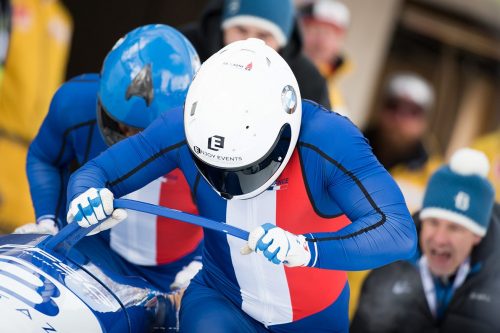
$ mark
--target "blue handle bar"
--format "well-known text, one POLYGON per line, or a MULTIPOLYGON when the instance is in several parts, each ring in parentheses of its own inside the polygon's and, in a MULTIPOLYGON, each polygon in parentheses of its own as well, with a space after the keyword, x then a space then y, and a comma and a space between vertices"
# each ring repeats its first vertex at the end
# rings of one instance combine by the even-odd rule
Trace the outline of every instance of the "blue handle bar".
MULTIPOLYGON (((114 199, 114 207, 138 211, 177 220, 228 234, 244 240, 248 240, 249 235, 248 231, 220 222, 199 216, 190 214, 173 209, 133 200, 127 199, 114 199)), ((70 223, 53 236, 48 238, 38 246, 48 251, 54 251, 66 255, 73 246, 101 223, 85 228, 80 228, 77 223, 70 223)))
POLYGON ((228 234, 244 240, 248 240, 249 232, 227 224, 199 216, 190 214, 177 210, 138 201, 126 199, 114 199, 114 207, 128 209, 142 212, 160 216, 181 221, 228 234))

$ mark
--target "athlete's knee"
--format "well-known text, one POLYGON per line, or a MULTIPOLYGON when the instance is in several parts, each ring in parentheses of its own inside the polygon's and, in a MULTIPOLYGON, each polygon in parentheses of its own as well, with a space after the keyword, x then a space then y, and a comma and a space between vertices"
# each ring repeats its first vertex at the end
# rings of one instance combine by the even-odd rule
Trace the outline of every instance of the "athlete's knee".
POLYGON ((222 295, 215 291, 205 286, 195 285, 189 285, 187 292, 183 297, 179 316, 179 324, 180 332, 187 333, 207 332, 207 328, 211 332, 225 333, 240 332, 256 332, 250 319, 246 318, 241 309, 232 303, 222 295))

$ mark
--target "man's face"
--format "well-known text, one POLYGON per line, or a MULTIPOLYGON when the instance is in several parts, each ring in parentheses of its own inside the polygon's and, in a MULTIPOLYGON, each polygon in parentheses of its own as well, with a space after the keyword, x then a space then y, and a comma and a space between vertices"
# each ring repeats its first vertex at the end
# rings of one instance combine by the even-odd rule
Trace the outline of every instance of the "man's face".
POLYGON ((308 19, 303 21, 302 25, 304 36, 304 52, 313 62, 319 65, 331 63, 336 56, 340 53, 344 42, 345 34, 345 30, 328 23, 308 19))
POLYGON ((398 99, 394 98, 386 101, 379 115, 379 123, 386 136, 390 138, 394 145, 410 145, 422 139, 427 129, 428 121, 426 111, 416 104, 409 100, 403 99, 398 99))
POLYGON ((462 226, 456 223, 447 220, 435 218, 422 219, 422 228, 420 234, 420 244, 423 254, 427 257, 429 269, 435 276, 442 277, 447 277, 455 273, 462 262, 470 255, 472 248, 480 242, 481 238, 462 226))
POLYGON ((224 45, 227 45, 233 42, 250 38, 257 38, 262 40, 269 46, 278 52, 279 48, 280 48, 278 42, 271 33, 266 30, 261 29, 250 25, 237 25, 232 27, 224 29, 223 31, 224 45))

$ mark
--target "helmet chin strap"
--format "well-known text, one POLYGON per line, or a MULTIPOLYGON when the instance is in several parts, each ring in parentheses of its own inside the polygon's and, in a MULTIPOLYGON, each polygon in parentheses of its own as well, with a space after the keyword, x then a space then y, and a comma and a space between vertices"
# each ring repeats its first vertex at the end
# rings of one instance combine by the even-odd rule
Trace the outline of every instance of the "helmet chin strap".
POLYGON ((126 138, 124 134, 109 128, 103 128, 102 130, 104 135, 105 141, 108 146, 111 146, 122 140, 126 138))
POLYGON ((222 197, 227 200, 231 200, 233 197, 234 196, 228 193, 222 192, 220 192, 221 197, 222 197))

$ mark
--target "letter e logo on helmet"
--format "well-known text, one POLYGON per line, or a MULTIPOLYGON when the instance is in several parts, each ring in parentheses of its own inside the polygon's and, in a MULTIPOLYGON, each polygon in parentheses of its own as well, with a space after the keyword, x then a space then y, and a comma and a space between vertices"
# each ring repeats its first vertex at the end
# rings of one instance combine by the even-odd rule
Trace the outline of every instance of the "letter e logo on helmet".
POLYGON ((221 149, 224 148, 224 137, 216 135, 212 136, 213 137, 208 138, 208 149, 215 150, 213 151, 218 151, 220 147, 221 149))

